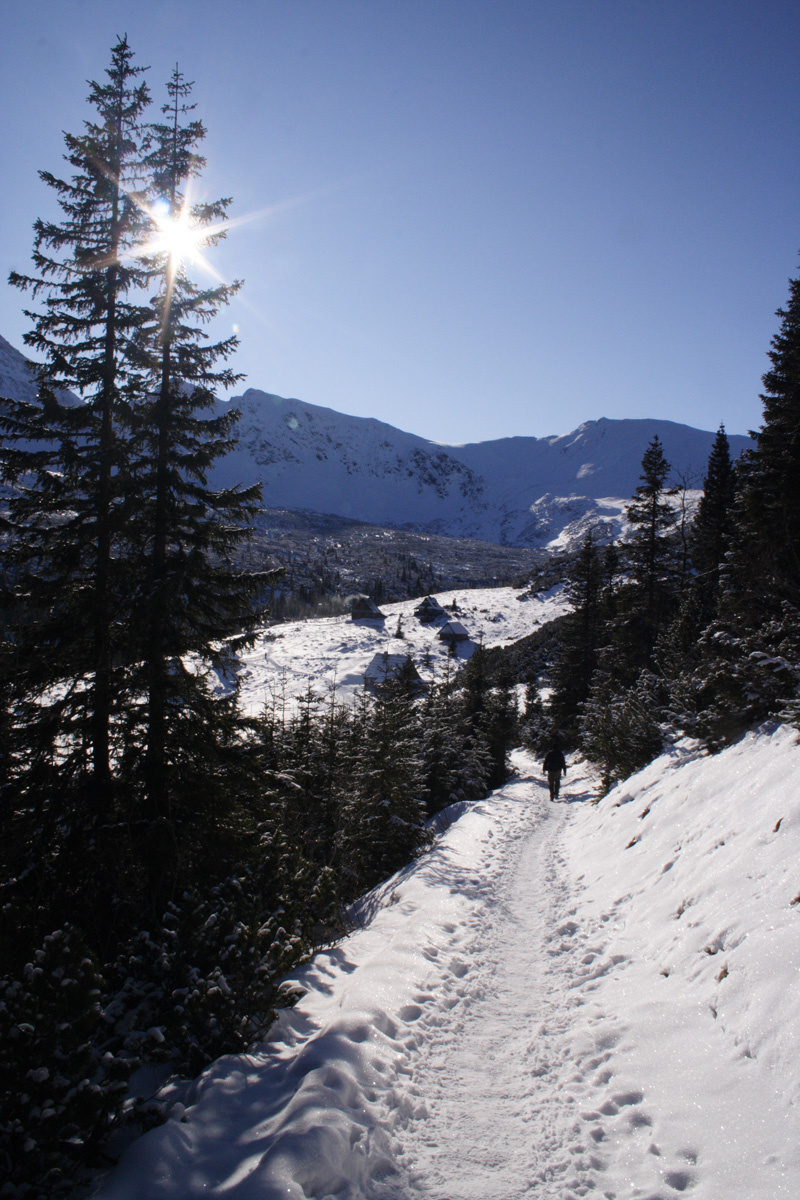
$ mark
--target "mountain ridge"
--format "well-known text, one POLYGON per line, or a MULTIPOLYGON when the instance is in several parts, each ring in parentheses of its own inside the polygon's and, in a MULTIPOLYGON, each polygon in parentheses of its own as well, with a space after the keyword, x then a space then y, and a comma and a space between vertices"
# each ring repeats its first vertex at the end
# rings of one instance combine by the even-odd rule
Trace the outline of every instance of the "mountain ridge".
MULTIPOLYGON (((349 416, 293 398, 289 399, 253 389, 220 404, 221 410, 232 404, 240 413, 238 450, 217 466, 215 476, 222 485, 260 482, 266 507, 312 509, 385 526, 521 546, 569 548, 592 527, 603 541, 619 535, 624 525, 624 509, 639 482, 642 454, 657 433, 677 477, 700 489, 715 433, 655 418, 589 420, 570 433, 540 438, 521 436, 477 443, 447 444, 430 441, 375 419, 349 416)), ((735 434, 729 438, 734 458, 750 443, 750 438, 735 434)))
MULTIPOLYGON (((642 454, 657 434, 677 480, 700 489, 715 433, 656 418, 590 419, 568 433, 539 438, 523 435, 481 442, 437 443, 373 417, 350 416, 322 406, 249 387, 242 395, 215 402, 217 411, 239 410, 238 448, 215 464, 210 478, 216 487, 260 484, 265 508, 318 512, 385 527, 511 545, 555 550, 572 548, 592 529, 601 542, 620 536, 625 527, 624 510, 639 482, 642 454)), ((25 357, 0 336, 0 392, 29 400, 35 395, 35 383, 25 357)), ((743 435, 730 435, 731 453, 736 458, 752 441, 743 435)))

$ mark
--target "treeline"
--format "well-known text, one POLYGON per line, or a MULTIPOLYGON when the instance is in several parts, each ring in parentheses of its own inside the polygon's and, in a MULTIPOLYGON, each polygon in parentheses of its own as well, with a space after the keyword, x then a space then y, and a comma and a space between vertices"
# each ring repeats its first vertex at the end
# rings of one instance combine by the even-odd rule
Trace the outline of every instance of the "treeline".
POLYGON ((800 678, 800 281, 791 281, 790 298, 769 355, 773 367, 763 376, 764 421, 752 447, 733 463, 722 426, 712 448, 697 514, 687 520, 686 490, 669 487, 670 466, 656 437, 644 453, 640 485, 627 512, 632 531, 625 542, 601 551, 588 536, 570 572, 567 588, 574 609, 563 622, 552 672, 553 691, 545 711, 531 709, 529 738, 542 741, 555 729, 600 766, 606 788, 646 764, 677 736, 690 735, 714 752, 770 716, 797 721, 800 678))
POLYGON ((237 340, 211 341, 205 327, 240 285, 199 286, 188 274, 197 257, 224 235, 228 200, 192 202, 204 130, 189 101, 191 86, 176 69, 167 84, 160 120, 145 120, 151 97, 125 38, 114 45, 105 81, 90 84, 91 119, 79 135, 66 134, 66 176, 41 173, 60 205, 61 221, 36 221, 32 273, 10 279, 34 300, 26 340, 39 364, 36 402, 1 399, 0 590, 0 1189, 13 1200, 71 1194, 87 1169, 103 1162, 109 1136, 125 1120, 143 1126, 159 1119, 158 1108, 131 1090, 130 1078, 144 1062, 193 1073, 222 1052, 240 1050, 267 1029, 284 997, 279 980, 315 948, 341 933, 346 904, 409 860, 428 842, 427 818, 452 801, 479 796, 504 779, 516 714, 511 689, 488 679, 480 652, 463 675, 418 695, 411 667, 351 708, 307 693, 290 719, 276 709, 252 720, 240 711, 233 659, 268 605, 277 576, 243 568, 258 491, 209 487, 208 469, 233 446, 235 417, 214 412, 214 391, 238 378, 225 366, 237 340))

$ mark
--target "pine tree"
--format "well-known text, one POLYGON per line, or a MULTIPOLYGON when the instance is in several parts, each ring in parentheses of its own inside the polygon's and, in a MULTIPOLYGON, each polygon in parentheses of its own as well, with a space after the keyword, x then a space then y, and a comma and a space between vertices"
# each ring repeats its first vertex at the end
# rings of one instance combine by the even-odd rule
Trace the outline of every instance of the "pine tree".
POLYGON ((602 766, 604 787, 644 765, 659 752, 663 741, 661 722, 668 695, 664 682, 654 675, 659 644, 678 608, 680 591, 680 565, 676 563, 674 536, 675 514, 667 499, 666 483, 670 468, 656 436, 643 454, 641 484, 626 512, 634 530, 624 550, 627 579, 608 594, 605 627, 589 694, 582 708, 580 723, 580 746, 588 758, 602 766))
POLYGON ((597 665, 597 654, 604 631, 604 608, 603 604, 604 576, 602 562, 589 532, 570 569, 565 592, 573 607, 563 624, 558 654, 553 674, 553 693, 550 700, 550 713, 553 726, 570 745, 575 743, 579 708, 588 698, 592 677, 597 665))
POLYGON ((632 686, 620 688, 602 654, 599 667, 595 674, 589 698, 584 707, 581 735, 581 748, 587 758, 601 767, 603 788, 606 792, 613 784, 640 769, 661 752, 664 740, 660 720, 666 695, 662 684, 649 670, 642 670, 632 686))
POLYGON ((724 426, 720 425, 709 457, 703 492, 692 529, 691 542, 691 558, 696 577, 695 588, 700 604, 700 620, 706 623, 715 615, 719 597, 721 569, 730 543, 736 487, 736 475, 724 426))
POLYGON ((421 750, 426 811, 430 817, 454 802, 477 799, 486 794, 486 782, 489 770, 488 756, 482 743, 476 743, 464 721, 460 707, 454 698, 452 681, 447 676, 443 680, 430 686, 420 710, 421 750))
POLYGON ((73 1194, 80 1183, 87 1184, 88 1167, 97 1162, 97 1154, 125 1100, 127 1078, 136 1062, 111 1051, 110 1023, 102 1007, 103 980, 96 960, 79 931, 67 925, 44 937, 42 945, 15 946, 13 936, 4 938, 3 966, 0 975, 0 1160, 3 1170, 3 1190, 8 1196, 43 1197, 73 1194))
POLYGON ((157 908, 172 893, 179 861, 186 861, 187 843, 194 844, 207 813, 225 808, 226 769, 236 756, 237 712, 235 691, 215 698, 213 671, 229 668, 222 638, 251 630, 256 618, 255 602, 276 576, 239 570, 235 562, 260 501, 260 488, 216 490, 208 484, 208 474, 215 461, 233 448, 237 410, 216 414, 213 388, 228 388, 240 378, 223 365, 239 343, 235 337, 211 344, 202 328, 235 293, 241 284, 200 287, 189 278, 186 264, 194 246, 215 244, 222 236, 229 199, 192 205, 188 189, 206 161, 195 151, 206 132, 186 101, 191 89, 176 66, 167 88, 169 100, 162 108, 166 120, 149 128, 153 147, 145 162, 151 174, 157 226, 153 250, 144 260, 158 290, 152 302, 152 318, 140 331, 136 349, 140 360, 149 366, 150 386, 145 397, 131 410, 130 455, 137 503, 133 591, 136 597, 135 657, 141 664, 144 728, 133 737, 131 747, 137 757, 141 746, 148 867, 151 893, 157 908))
MULTIPOLYGON (((797 631, 800 606, 800 310, 800 280, 791 281, 788 307, 777 311, 782 323, 769 355, 773 368, 764 375, 764 420, 753 449, 741 456, 735 467, 735 497, 725 517, 726 526, 720 540, 723 552, 715 609, 695 648, 695 662, 680 682, 685 699, 681 723, 715 750, 771 714, 796 719, 800 656, 797 631)), ((719 554, 719 545, 711 538, 711 561, 719 554)), ((728 469, 723 462, 722 479, 725 484, 728 469)))
POLYGON ((118 637, 128 608, 119 570, 119 547, 126 523, 129 482, 120 441, 120 421, 141 382, 129 351, 145 317, 136 296, 146 277, 142 267, 126 257, 142 236, 143 114, 150 97, 124 37, 112 49, 107 83, 90 83, 89 102, 97 112, 80 135, 65 134, 66 160, 74 171, 68 180, 43 171, 41 177, 56 193, 63 220, 35 222, 34 275, 11 274, 11 283, 45 300, 41 311, 27 311, 34 325, 24 340, 38 355, 39 392, 35 403, 4 400, 0 406, 0 428, 3 432, 2 475, 15 487, 7 506, 9 575, 3 599, 17 671, 11 700, 9 769, 18 801, 14 837, 5 839, 4 850, 31 854, 35 880, 49 863, 58 879, 55 892, 76 870, 70 845, 81 844, 113 872, 113 849, 101 850, 97 831, 108 826, 113 807, 112 746, 117 718, 127 693, 126 659, 118 637))
POLYGON ((481 642, 475 649, 460 674, 461 693, 459 704, 466 733, 478 749, 480 757, 485 757, 489 767, 486 783, 489 789, 500 787, 507 780, 509 772, 508 754, 513 745, 517 730, 517 711, 510 673, 504 669, 493 675, 488 664, 486 652, 481 642))
POLYGON ((330 867, 333 861, 339 809, 350 779, 348 768, 349 709, 337 699, 335 686, 331 687, 324 703, 309 685, 304 694, 297 698, 297 710, 288 723, 283 739, 280 773, 282 780, 288 783, 285 826, 286 834, 318 868, 330 867))
POLYGON ((672 493, 665 487, 670 468, 659 439, 655 436, 643 455, 641 481, 634 498, 625 511, 633 531, 625 548, 630 580, 620 592, 621 632, 618 648, 630 682, 641 668, 651 666, 658 636, 666 627, 675 609, 677 596, 672 535, 675 524, 675 514, 667 499, 672 493))
POLYGON ((390 678, 379 687, 371 702, 364 694, 354 716, 353 730, 356 734, 350 790, 342 801, 337 848, 341 873, 353 896, 376 884, 407 863, 429 842, 425 821, 424 788, 419 717, 412 694, 404 681, 390 678))
POLYGON ((763 424, 755 435, 756 447, 743 456, 737 515, 737 552, 732 582, 740 597, 737 607, 746 620, 746 609, 775 616, 784 600, 795 607, 800 606, 800 281, 791 280, 788 306, 776 312, 781 320, 779 332, 774 336, 769 356, 773 368, 763 376, 763 424))

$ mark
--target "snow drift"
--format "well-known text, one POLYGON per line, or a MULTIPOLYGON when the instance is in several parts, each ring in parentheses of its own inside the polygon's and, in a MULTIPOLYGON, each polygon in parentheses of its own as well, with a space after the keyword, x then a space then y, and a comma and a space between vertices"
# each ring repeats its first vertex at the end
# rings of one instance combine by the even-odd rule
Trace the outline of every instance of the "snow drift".
POLYGON ((520 753, 514 781, 458 817, 427 854, 364 900, 355 932, 292 977, 303 997, 276 1022, 268 1041, 251 1054, 221 1059, 199 1078, 169 1123, 138 1140, 96 1194, 104 1200, 218 1197, 245 1199, 434 1200, 574 1200, 585 1195, 663 1200, 688 1191, 700 1200, 792 1200, 800 1193, 797 1046, 800 1029, 800 873, 800 801, 795 784, 800 758, 796 732, 771 725, 711 759, 679 746, 595 804, 580 765, 571 767, 561 804, 550 804, 536 764, 520 753))

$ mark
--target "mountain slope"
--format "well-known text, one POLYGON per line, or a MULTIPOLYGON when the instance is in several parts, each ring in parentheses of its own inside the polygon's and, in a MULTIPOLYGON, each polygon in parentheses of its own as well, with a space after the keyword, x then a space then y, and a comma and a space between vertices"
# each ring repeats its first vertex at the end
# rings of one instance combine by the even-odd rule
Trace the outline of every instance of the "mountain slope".
POLYGON ((262 483, 265 505, 275 508, 301 508, 330 512, 380 525, 419 526, 435 531, 459 532, 469 536, 491 518, 490 506, 484 501, 485 481, 453 455, 450 447, 442 447, 371 418, 350 417, 324 408, 250 389, 231 402, 242 413, 238 428, 239 450, 220 465, 216 476, 227 485, 237 481, 262 483))
MULTIPOLYGON (((378 525, 521 546, 557 548, 577 543, 589 528, 598 528, 606 540, 622 531, 624 507, 638 484, 642 454, 656 433, 677 476, 700 486, 715 434, 667 421, 594 419, 566 435, 542 438, 518 437, 461 445, 440 445, 372 418, 353 417, 295 399, 288 399, 250 388, 243 395, 217 404, 220 412, 234 405, 240 412, 238 449, 215 466, 213 480, 220 486, 260 483, 265 507, 326 513, 378 525)), ((26 359, 0 336, 0 394, 32 399, 35 388, 26 359)), ((735 457, 750 443, 746 437, 731 436, 731 450, 735 457)))
MULTIPOLYGON (((541 546, 560 538, 574 542, 590 526, 604 525, 608 536, 619 533, 623 508, 639 481, 642 454, 653 437, 658 434, 675 472, 701 486, 714 434, 671 422, 652 419, 589 421, 567 435, 545 438, 523 437, 463 445, 439 445, 375 420, 348 416, 300 401, 251 390, 231 401, 241 412, 239 450, 220 465, 216 476, 223 484, 260 482, 267 507, 302 508, 337 514, 377 524, 521 545, 541 546)), ((731 451, 736 457, 750 443, 748 438, 732 436, 731 451)))
POLYGON ((487 799, 466 808, 429 852, 363 899, 350 936, 319 954, 291 978, 302 998, 249 1053, 218 1059, 185 1091, 170 1120, 135 1143, 96 1193, 98 1200, 188 1200, 198 1196, 229 1200, 398 1200, 574 1200, 587 1196, 667 1200, 688 1193, 700 1200, 793 1200, 800 1192, 796 1049, 800 1026, 797 878, 800 814, 793 779, 800 763, 795 731, 770 725, 712 758, 678 745, 594 804, 584 764, 571 763, 560 804, 549 803, 539 764, 520 752, 514 779, 487 799))
POLYGON ((31 367, 25 357, 0 335, 0 395, 20 400, 31 401, 36 397, 36 385, 31 367))

